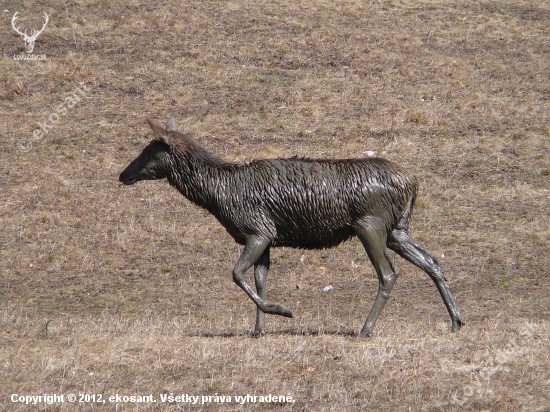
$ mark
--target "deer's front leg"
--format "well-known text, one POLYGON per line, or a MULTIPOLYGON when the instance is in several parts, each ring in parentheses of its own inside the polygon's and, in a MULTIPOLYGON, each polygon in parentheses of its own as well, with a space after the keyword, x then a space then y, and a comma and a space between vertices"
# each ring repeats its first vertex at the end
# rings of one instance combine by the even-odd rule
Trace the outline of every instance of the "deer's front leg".
MULTIPOLYGON (((268 246, 254 265, 254 274, 257 293, 261 300, 265 299, 265 288, 270 262, 270 250, 269 246, 268 246)), ((257 306, 257 315, 254 336, 260 336, 264 334, 265 317, 265 313, 257 306)))
POLYGON ((265 302, 244 280, 244 274, 253 264, 257 262, 269 246, 269 240, 265 238, 255 235, 250 235, 247 240, 245 247, 238 261, 233 270, 233 280, 254 302, 263 313, 273 314, 292 318, 293 316, 290 310, 280 305, 265 302))

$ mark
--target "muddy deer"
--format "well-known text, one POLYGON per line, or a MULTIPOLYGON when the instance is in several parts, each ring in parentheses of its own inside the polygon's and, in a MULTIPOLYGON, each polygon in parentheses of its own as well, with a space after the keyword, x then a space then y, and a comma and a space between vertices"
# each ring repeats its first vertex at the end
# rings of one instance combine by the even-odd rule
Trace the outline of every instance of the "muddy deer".
POLYGON ((254 335, 264 334, 265 313, 292 318, 293 314, 287 307, 265 301, 265 286, 270 263, 270 248, 283 246, 307 249, 332 248, 354 236, 359 238, 378 276, 379 283, 377 295, 359 336, 370 336, 378 316, 384 307, 398 275, 389 257, 388 248, 427 273, 435 284, 451 317, 453 333, 459 330, 463 321, 437 258, 425 251, 409 234, 409 223, 417 191, 417 180, 389 161, 381 158, 345 159, 336 160, 299 158, 256 160, 243 164, 224 161, 200 146, 191 135, 178 132, 174 118, 170 118, 165 129, 148 120, 155 137, 141 153, 120 175, 119 180, 127 186, 142 180, 166 179, 186 198, 213 214, 237 243, 245 247, 232 272, 234 281, 258 307, 254 335), (244 281, 244 273, 253 265, 256 291, 244 281))

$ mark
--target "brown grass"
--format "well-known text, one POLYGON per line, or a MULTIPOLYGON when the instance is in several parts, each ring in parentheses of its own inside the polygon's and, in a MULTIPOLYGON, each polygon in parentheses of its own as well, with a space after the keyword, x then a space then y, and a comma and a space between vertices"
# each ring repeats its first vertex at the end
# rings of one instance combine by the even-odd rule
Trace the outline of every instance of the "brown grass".
POLYGON ((11 395, 100 393, 104 396, 154 394, 158 404, 40 404, 39 410, 238 410, 242 409, 416 411, 550 411, 549 282, 550 67, 548 34, 549 6, 541 2, 507 1, 244 2, 42 1, 5 1, 2 5, 2 83, 0 87, 0 205, 0 410, 30 410, 10 400, 11 395), (441 258, 456 299, 468 323, 459 334, 450 334, 450 320, 433 284, 424 273, 396 258, 401 277, 371 339, 355 338, 374 299, 378 280, 356 239, 336 249, 310 252, 274 249, 268 288, 268 300, 285 303, 297 316, 292 320, 268 316, 266 337, 251 339, 256 308, 231 280, 230 271, 240 251, 218 223, 162 182, 144 182, 129 188, 118 184, 118 174, 151 137, 144 118, 162 122, 175 114, 182 130, 195 133, 204 146, 230 160, 243 161, 260 157, 299 156, 345 158, 373 151, 406 167, 420 178, 421 190, 413 221, 413 233, 426 248, 441 258), (295 403, 190 405, 160 402, 160 394, 193 395, 291 395, 295 403), (10 28, 11 15, 19 9, 21 26, 39 24, 42 11, 51 15, 49 24, 37 40, 34 53, 48 55, 45 62, 14 61, 13 54, 24 54, 23 40, 10 28), (32 133, 80 83, 92 88, 40 141, 32 133), (321 291, 329 283, 335 287, 329 294, 321 291))

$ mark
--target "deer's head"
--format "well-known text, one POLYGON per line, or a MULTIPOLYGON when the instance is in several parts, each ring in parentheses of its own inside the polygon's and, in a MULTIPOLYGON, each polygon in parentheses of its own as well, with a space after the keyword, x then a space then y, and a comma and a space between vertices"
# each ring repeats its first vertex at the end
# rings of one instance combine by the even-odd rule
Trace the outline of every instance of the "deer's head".
POLYGON ((148 120, 148 122, 154 132, 156 139, 152 141, 142 152, 120 175, 119 180, 126 185, 130 185, 142 180, 155 180, 167 177, 168 171, 173 167, 171 160, 173 149, 176 145, 176 141, 182 140, 176 130, 175 121, 172 117, 168 122, 166 129, 159 126, 148 120))

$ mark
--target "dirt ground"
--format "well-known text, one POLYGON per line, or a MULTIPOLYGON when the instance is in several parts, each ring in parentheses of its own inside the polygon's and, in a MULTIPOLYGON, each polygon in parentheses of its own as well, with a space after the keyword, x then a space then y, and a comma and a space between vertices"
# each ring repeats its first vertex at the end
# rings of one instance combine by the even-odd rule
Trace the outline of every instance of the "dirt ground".
POLYGON ((4 0, 1 8, 0 67, 0 411, 179 411, 183 410, 410 411, 550 411, 550 257, 550 118, 550 3, 537 1, 255 1, 24 1, 4 0), (193 133, 202 145, 227 160, 238 162, 295 155, 317 158, 365 157, 371 152, 394 161, 418 177, 421 185, 412 221, 412 233, 423 246, 440 259, 466 324, 458 334, 450 333, 450 319, 435 286, 425 273, 392 254, 401 275, 370 339, 357 338, 378 289, 375 273, 357 238, 331 250, 273 249, 267 299, 292 309, 294 320, 267 315, 265 337, 252 338, 256 308, 230 277, 241 250, 213 217, 190 203, 165 182, 142 182, 127 188, 118 183, 118 175, 152 138, 146 118, 162 124, 173 114, 181 130, 193 133), (25 60, 25 42, 10 26, 16 10, 20 30, 41 28, 46 12, 50 21, 37 39, 33 53, 42 60, 25 60), (25 396, 64 395, 64 399, 34 399, 25 396))

